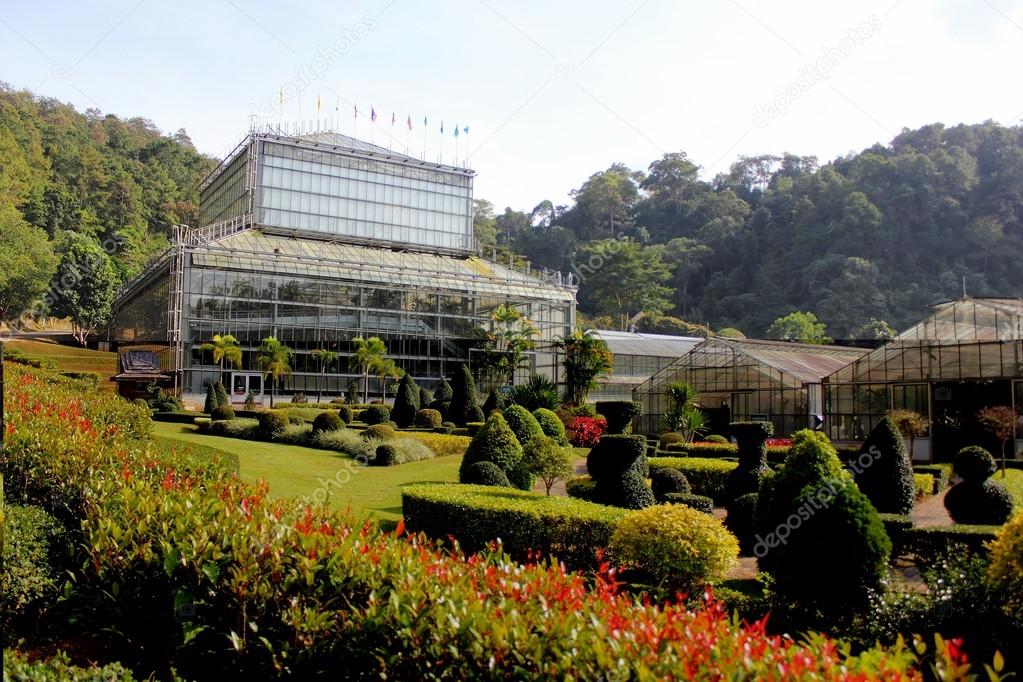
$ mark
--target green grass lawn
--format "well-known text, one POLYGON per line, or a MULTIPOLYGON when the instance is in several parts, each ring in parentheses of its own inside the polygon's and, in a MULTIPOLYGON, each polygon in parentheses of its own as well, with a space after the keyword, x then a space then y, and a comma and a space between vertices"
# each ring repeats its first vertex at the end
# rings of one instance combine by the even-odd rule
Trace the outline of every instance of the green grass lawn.
POLYGON ((1006 476, 1003 479, 1002 471, 998 471, 989 479, 1005 486, 1013 499, 1017 510, 1023 509, 1023 470, 1013 469, 1005 469, 1006 476))
POLYGON ((350 507, 357 514, 374 516, 391 526, 401 517, 401 486, 413 483, 457 481, 461 457, 450 456, 389 467, 361 466, 348 457, 335 452, 302 447, 236 439, 200 434, 190 425, 155 422, 154 435, 163 448, 168 440, 224 451, 238 456, 241 478, 253 482, 263 479, 269 482, 272 495, 280 497, 290 496, 322 499, 324 490, 330 490, 329 505, 339 509, 350 507))
POLYGON ((49 339, 32 340, 24 339, 16 339, 5 343, 7 347, 21 351, 30 357, 53 360, 61 371, 78 372, 95 372, 100 374, 99 388, 105 391, 116 391, 116 384, 108 379, 117 374, 118 362, 116 353, 99 351, 78 347, 63 345, 49 339))

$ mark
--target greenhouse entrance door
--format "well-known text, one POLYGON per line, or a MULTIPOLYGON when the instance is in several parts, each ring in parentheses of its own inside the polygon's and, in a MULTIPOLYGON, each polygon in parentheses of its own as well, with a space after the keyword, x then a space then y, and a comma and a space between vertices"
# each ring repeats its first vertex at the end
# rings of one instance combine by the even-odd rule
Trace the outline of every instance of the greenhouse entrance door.
POLYGON ((232 403, 237 404, 244 404, 248 395, 251 393, 257 405, 261 405, 263 396, 263 378, 261 374, 255 373, 233 372, 231 380, 231 391, 230 398, 232 403))

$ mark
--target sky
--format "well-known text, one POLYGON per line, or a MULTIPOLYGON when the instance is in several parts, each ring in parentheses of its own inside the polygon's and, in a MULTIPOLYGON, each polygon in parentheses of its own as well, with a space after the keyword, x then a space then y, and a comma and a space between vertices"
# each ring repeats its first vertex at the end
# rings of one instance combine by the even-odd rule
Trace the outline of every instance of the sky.
POLYGON ((827 160, 890 140, 902 130, 932 123, 1023 122, 1023 95, 1018 74, 1023 58, 1023 0, 863 0, 859 2, 630 0, 620 2, 475 0, 445 2, 288 0, 81 0, 74 2, 6 0, 0 7, 0 79, 12 86, 123 117, 143 116, 168 133, 184 128, 200 151, 217 157, 228 152, 254 121, 310 129, 331 127, 428 160, 464 164, 478 171, 474 194, 502 208, 530 209, 545 198, 563 204, 588 176, 617 162, 642 170, 665 153, 685 151, 708 180, 742 155, 794 153, 827 160))

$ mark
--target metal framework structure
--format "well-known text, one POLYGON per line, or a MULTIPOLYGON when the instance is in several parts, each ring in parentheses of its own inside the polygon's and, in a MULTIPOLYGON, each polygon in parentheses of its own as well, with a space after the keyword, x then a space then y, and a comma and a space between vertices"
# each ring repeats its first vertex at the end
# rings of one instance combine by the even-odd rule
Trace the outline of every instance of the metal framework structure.
POLYGON ((229 389, 236 400, 267 392, 256 368, 255 352, 263 339, 272 335, 295 351, 287 390, 338 395, 359 375, 347 365, 355 337, 379 336, 385 343, 388 357, 428 388, 450 374, 454 364, 470 361, 494 309, 502 305, 518 308, 538 332, 536 352, 528 356, 533 368, 559 379, 552 342, 574 327, 576 288, 569 274, 513 268, 479 258, 472 242, 471 205, 472 171, 429 164, 329 132, 292 138, 253 132, 202 184, 201 214, 212 221, 198 229, 176 227, 172 246, 119 294, 111 335, 119 346, 158 351, 163 368, 173 372, 183 395, 198 395, 221 371, 199 347, 217 333, 238 337, 243 355, 241 368, 231 368, 229 389), (320 368, 311 352, 322 348, 338 352, 342 359, 331 368, 320 368))
POLYGON ((964 298, 935 305, 928 317, 899 335, 892 341, 827 377, 823 383, 828 435, 836 441, 861 441, 890 409, 908 409, 927 417, 931 423, 929 435, 914 440, 915 455, 918 459, 947 458, 965 444, 986 443, 991 447, 990 437, 976 421, 976 411, 985 406, 1008 405, 1018 410, 1023 403, 1023 299, 976 299, 964 298))
POLYGON ((776 434, 785 435, 813 425, 814 416, 822 413, 820 383, 823 377, 859 358, 868 351, 862 349, 773 341, 729 339, 710 337, 636 388, 633 396, 643 404, 643 415, 637 419, 637 430, 648 433, 661 432, 661 419, 670 406, 667 394, 668 385, 677 382, 689 383, 699 392, 701 406, 710 417, 713 427, 720 430, 731 421, 761 420, 773 422, 776 434))
POLYGON ((606 343, 613 356, 613 367, 610 373, 597 379, 598 386, 589 393, 589 400, 632 400, 633 390, 652 376, 672 363, 702 341, 702 338, 605 330, 594 330, 593 335, 606 343))

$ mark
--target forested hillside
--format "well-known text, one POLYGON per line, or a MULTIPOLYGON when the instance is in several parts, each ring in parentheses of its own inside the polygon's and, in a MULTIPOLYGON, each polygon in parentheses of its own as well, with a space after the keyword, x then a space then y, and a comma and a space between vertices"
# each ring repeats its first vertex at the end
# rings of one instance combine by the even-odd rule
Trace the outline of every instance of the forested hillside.
MULTIPOLYGON (((761 336, 774 319, 796 310, 814 311, 832 337, 872 337, 882 320, 899 330, 921 318, 928 304, 961 295, 963 276, 971 296, 1023 296, 1023 128, 987 123, 946 128, 939 123, 903 133, 890 142, 820 165, 815 157, 763 156, 744 158, 710 181, 701 179, 697 163, 682 152, 667 154, 641 172, 616 164, 587 178, 574 193, 571 206, 554 206, 546 200, 528 212, 508 211, 489 219, 490 206, 478 205, 480 239, 510 245, 537 265, 575 270, 583 277, 580 310, 614 324, 647 310, 718 328, 737 327, 748 335, 761 336), (626 237, 635 243, 624 245, 609 240, 626 237)), ((641 319, 639 328, 686 330, 675 321, 641 319)))
MULTIPOLYGON (((798 309, 816 313, 831 337, 871 336, 886 323, 901 329, 921 317, 927 304, 960 295, 964 276, 971 296, 1023 296, 1023 128, 987 123, 946 128, 939 123, 903 133, 890 142, 821 165, 814 156, 747 156, 713 179, 702 178, 698 162, 681 152, 667 154, 640 171, 616 163, 582 181, 568 206, 541 200, 532 210, 506 209, 498 215, 487 200, 476 201, 476 232, 481 243, 532 262, 534 266, 574 271, 581 279, 580 309, 601 324, 672 333, 701 331, 684 323, 737 328, 749 336, 763 336, 773 320, 798 309)), ((197 224, 196 184, 215 162, 198 153, 183 130, 165 136, 146 118, 121 119, 91 109, 81 113, 67 104, 0 85, 0 293, 0 313, 6 320, 30 308, 26 299, 43 296, 48 284, 89 263, 88 276, 75 279, 80 296, 64 296, 51 312, 70 315, 69 306, 89 307, 84 324, 102 326, 103 307, 122 280, 138 272, 152 254, 164 246, 173 223, 197 224)))

